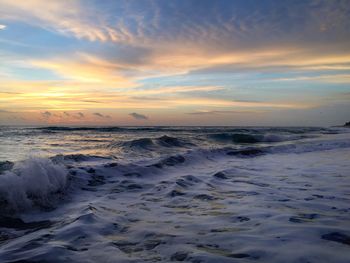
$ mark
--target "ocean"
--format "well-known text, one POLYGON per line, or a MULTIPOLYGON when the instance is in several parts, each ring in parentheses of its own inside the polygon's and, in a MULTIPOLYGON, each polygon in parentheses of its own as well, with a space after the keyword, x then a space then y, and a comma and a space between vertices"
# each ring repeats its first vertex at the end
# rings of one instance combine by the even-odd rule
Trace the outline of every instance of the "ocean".
POLYGON ((350 256, 350 129, 339 127, 322 128, 312 127, 0 127, 0 262, 22 262, 26 263, 43 262, 191 262, 195 263, 206 262, 326 262, 349 263, 350 256))

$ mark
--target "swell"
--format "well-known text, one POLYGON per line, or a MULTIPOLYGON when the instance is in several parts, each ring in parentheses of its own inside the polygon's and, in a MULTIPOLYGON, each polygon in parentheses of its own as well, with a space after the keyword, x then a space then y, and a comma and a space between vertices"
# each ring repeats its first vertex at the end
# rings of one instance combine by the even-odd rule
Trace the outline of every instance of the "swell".
POLYGON ((253 146, 231 147, 203 148, 195 148, 181 155, 173 155, 163 158, 152 166, 160 168, 167 166, 172 166, 185 163, 185 161, 193 161, 198 160, 202 162, 213 157, 234 156, 238 158, 254 158, 262 155, 271 154, 299 154, 313 152, 325 151, 339 149, 350 148, 350 141, 347 139, 339 139, 337 140, 319 140, 307 142, 291 143, 282 145, 266 146, 253 146))
POLYGON ((208 160, 229 156, 239 158, 255 158, 263 155, 272 154, 300 154, 304 153, 324 151, 347 148, 350 148, 350 141, 346 139, 339 139, 337 140, 317 140, 313 141, 292 143, 280 145, 260 146, 242 146, 232 147, 223 146, 225 147, 205 148, 195 147, 188 151, 181 154, 173 154, 150 160, 145 160, 144 165, 140 161, 141 165, 138 167, 155 167, 160 169, 172 166, 182 165, 194 162, 199 162, 204 163, 208 160))
POLYGON ((57 132, 68 131, 91 131, 110 132, 119 131, 123 130, 123 128, 117 127, 74 127, 57 126, 53 126, 49 127, 44 127, 34 128, 45 132, 54 132, 59 131, 57 132))
POLYGON ((256 134, 248 133, 213 133, 215 134, 210 134, 209 133, 208 138, 215 141, 225 143, 248 143, 252 144, 257 143, 265 143, 280 142, 298 140, 308 138, 311 136, 303 135, 298 135, 272 134, 268 133, 264 134, 260 134, 254 133, 256 134))
POLYGON ((172 148, 173 147, 183 147, 194 146, 194 144, 184 139, 164 135, 159 137, 153 138, 140 138, 127 141, 110 143, 109 147, 112 148, 118 147, 127 148, 140 149, 155 150, 160 147, 172 148))
MULTIPOLYGON (((255 146, 226 147, 208 148, 206 149, 197 147, 181 154, 172 154, 149 160, 134 162, 132 160, 123 162, 105 157, 79 154, 77 155, 58 155, 49 159, 39 158, 31 158, 17 163, 5 162, 1 163, 2 172, 0 175, 0 213, 3 215, 36 208, 48 209, 53 208, 67 194, 67 190, 71 183, 71 181, 83 179, 83 184, 80 184, 80 189, 84 188, 90 191, 95 191, 95 188, 108 183, 107 177, 109 176, 116 180, 118 176, 133 177, 142 177, 150 175, 162 174, 168 169, 172 168, 177 169, 188 168, 190 164, 199 163, 204 165, 211 160, 214 161, 218 158, 258 158, 261 156, 269 154, 282 154, 315 152, 346 148, 350 148, 350 141, 347 139, 340 139, 336 140, 321 140, 306 142, 302 142, 271 146, 255 146)), ((161 139, 169 145, 169 138, 161 139)))
POLYGON ((268 133, 271 132, 285 132, 293 134, 301 134, 313 132, 326 132, 330 129, 319 127, 257 127, 240 127, 224 126, 220 127, 212 126, 214 127, 206 126, 198 126, 194 127, 188 126, 183 127, 179 126, 146 126, 134 127, 128 126, 86 127, 85 126, 79 127, 57 126, 47 126, 49 127, 44 127, 28 128, 32 130, 53 131, 51 132, 60 131, 98 131, 105 132, 128 131, 151 131, 155 132, 159 131, 180 132, 186 131, 194 133, 218 133, 223 132, 240 133, 253 132, 257 133, 264 132, 268 133))

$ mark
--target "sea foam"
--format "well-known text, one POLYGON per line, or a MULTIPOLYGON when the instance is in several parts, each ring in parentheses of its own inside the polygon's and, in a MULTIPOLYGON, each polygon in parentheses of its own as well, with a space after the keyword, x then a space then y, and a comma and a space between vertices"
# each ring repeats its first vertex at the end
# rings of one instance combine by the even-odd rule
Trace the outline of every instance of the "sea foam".
POLYGON ((48 159, 42 158, 31 158, 29 159, 15 163, 12 169, 6 171, 0 175, 1 180, 0 189, 0 211, 3 213, 11 213, 27 209, 35 205, 43 207, 47 207, 51 205, 53 201, 53 195, 62 192, 65 188, 67 184, 67 172, 64 166, 55 163, 48 159))

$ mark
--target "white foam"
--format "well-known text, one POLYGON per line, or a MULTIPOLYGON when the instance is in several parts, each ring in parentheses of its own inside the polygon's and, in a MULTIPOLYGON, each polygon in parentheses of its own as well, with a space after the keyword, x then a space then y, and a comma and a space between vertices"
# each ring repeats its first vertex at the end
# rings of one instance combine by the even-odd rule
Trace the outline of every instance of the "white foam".
POLYGON ((39 205, 46 206, 50 205, 51 200, 50 195, 64 190, 67 183, 67 170, 61 165, 53 163, 51 160, 42 158, 31 158, 24 161, 16 163, 12 169, 0 175, 1 179, 0 190, 0 210, 10 211, 13 212, 29 208, 35 203, 39 205))

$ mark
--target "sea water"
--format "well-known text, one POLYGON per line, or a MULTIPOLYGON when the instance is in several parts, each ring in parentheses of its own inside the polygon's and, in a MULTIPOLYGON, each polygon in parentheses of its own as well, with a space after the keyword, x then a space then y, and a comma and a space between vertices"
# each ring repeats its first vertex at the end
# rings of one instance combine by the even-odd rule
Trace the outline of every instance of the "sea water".
POLYGON ((0 262, 169 262, 173 261, 196 262, 350 262, 350 129, 342 128, 284 127, 61 127, 0 127, 0 262))

